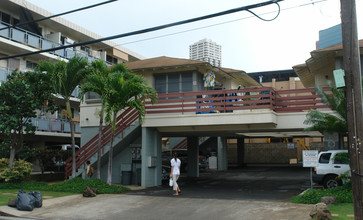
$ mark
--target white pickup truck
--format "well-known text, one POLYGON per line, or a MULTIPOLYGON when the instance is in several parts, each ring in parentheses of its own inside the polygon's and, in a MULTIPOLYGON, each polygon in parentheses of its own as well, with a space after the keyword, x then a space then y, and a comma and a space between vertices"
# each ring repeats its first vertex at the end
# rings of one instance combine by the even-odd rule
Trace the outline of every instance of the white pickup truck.
MULTIPOLYGON (((314 172, 312 177, 314 182, 321 184, 326 188, 332 188, 341 185, 342 181, 339 179, 337 179, 338 176, 350 170, 349 161, 341 158, 348 158, 348 150, 331 150, 327 151, 323 151, 319 153, 318 158, 318 166, 314 168, 314 172)), ((350 171, 349 174, 350 176, 350 171)))

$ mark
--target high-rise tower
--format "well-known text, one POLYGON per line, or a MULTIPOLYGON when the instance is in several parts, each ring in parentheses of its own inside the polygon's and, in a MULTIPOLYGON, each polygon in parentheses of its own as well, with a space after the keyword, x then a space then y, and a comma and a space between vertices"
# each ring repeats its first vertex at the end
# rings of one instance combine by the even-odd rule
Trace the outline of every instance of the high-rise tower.
POLYGON ((190 59, 197 60, 205 61, 210 63, 211 65, 220 67, 221 65, 221 46, 212 41, 208 39, 203 39, 189 46, 190 48, 190 59))

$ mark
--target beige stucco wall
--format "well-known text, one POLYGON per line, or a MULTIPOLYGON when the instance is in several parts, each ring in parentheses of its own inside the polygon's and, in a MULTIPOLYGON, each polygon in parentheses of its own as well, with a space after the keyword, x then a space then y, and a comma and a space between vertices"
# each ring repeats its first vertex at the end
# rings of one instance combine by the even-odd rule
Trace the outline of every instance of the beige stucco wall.
POLYGON ((275 89, 276 90, 285 90, 296 89, 300 89, 304 88, 304 87, 301 81, 294 77, 290 77, 289 80, 290 81, 277 81, 274 79, 270 82, 263 83, 261 84, 265 87, 271 87, 275 89))

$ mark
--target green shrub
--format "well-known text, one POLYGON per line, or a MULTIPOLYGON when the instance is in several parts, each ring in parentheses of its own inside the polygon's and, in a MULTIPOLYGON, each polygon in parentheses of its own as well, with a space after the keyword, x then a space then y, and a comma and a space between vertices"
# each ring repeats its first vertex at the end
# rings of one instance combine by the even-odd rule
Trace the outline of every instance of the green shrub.
POLYGON ((104 194, 108 194, 119 193, 130 190, 129 188, 123 186, 115 185, 109 185, 104 181, 97 179, 89 179, 75 178, 73 179, 51 185, 48 187, 50 187, 50 191, 58 191, 67 192, 82 193, 86 186, 93 188, 97 188, 98 192, 96 193, 104 194))
POLYGON ((49 189, 49 187, 47 183, 45 182, 32 181, 34 180, 30 181, 25 181, 14 183, 0 183, 0 189, 23 189, 37 191, 43 190, 45 191, 49 189))
POLYGON ((327 189, 314 189, 313 191, 310 189, 299 195, 291 199, 291 201, 296 203, 313 204, 319 203, 321 199, 321 197, 326 196, 334 196, 337 198, 337 202, 340 203, 352 203, 353 201, 351 184, 347 184, 335 188, 327 189))
POLYGON ((32 171, 32 164, 23 160, 19 159, 20 160, 14 160, 14 162, 12 170, 10 171, 8 167, 9 165, 9 159, 7 158, 4 158, 0 159, 0 182, 17 182, 22 181, 30 177, 30 175, 32 171))
POLYGON ((117 185, 109 185, 104 181, 97 179, 89 179, 75 178, 70 180, 49 185, 45 182, 29 181, 20 182, 16 183, 0 183, 0 189, 20 189, 38 191, 48 191, 65 192, 78 193, 82 193, 86 186, 93 188, 97 188, 99 194, 113 194, 120 193, 125 191, 129 191, 130 189, 126 187, 117 185))

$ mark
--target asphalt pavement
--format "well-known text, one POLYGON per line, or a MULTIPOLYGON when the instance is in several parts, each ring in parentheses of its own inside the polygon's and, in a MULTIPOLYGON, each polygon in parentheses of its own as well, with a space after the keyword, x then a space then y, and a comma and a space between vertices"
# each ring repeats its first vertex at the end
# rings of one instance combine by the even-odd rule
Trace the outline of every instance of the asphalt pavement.
MULTIPOLYGON (((0 207, 0 211, 18 217, 32 219, 189 219, 231 219, 256 220, 260 219, 281 220, 304 220, 311 219, 309 215, 312 205, 290 203, 289 199, 310 187, 309 174, 309 168, 293 167, 249 167, 241 169, 232 169, 221 172, 210 171, 201 173, 199 178, 188 178, 182 175, 179 182, 181 190, 180 196, 173 196, 173 191, 166 183, 161 186, 144 189, 135 186, 132 191, 126 193, 114 195, 99 195, 93 198, 85 198, 80 195, 74 195, 65 197, 43 200, 43 207, 30 212, 26 212, 5 206, 0 207)), ((0 220, 9 218, 0 216, 0 220)))

